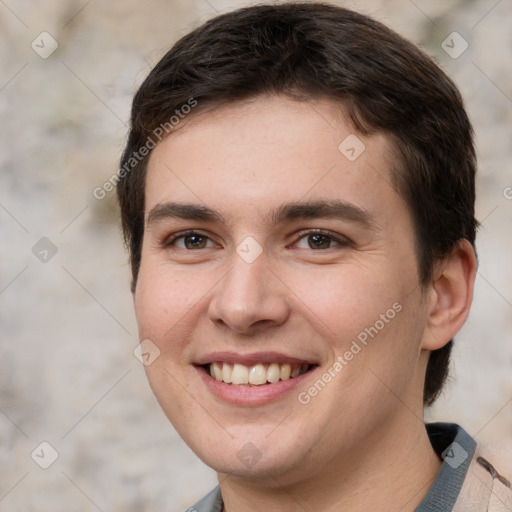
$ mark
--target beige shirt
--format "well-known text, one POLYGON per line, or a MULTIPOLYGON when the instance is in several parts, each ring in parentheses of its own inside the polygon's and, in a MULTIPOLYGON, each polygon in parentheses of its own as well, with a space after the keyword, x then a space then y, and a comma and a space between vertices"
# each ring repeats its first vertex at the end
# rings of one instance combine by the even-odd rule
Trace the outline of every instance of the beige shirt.
MULTIPOLYGON (((444 462, 436 479, 421 504, 417 508, 415 512, 512 512, 512 454, 508 456, 482 448, 458 425, 446 423, 433 423, 426 426, 432 445, 444 462)), ((186 512, 223 512, 223 503, 220 488, 218 487, 186 512)))
POLYGON ((489 452, 491 451, 478 447, 472 460, 457 501, 452 512, 512 512, 512 490, 511 486, 512 476, 512 453, 507 457, 502 454, 489 452))

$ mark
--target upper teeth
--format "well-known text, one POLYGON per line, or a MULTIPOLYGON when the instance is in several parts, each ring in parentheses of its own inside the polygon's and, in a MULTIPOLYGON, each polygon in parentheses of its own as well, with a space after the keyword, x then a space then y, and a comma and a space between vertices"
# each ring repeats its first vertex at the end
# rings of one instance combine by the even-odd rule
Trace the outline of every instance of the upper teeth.
POLYGON ((264 364, 260 363, 252 366, 246 366, 238 363, 232 364, 224 362, 215 362, 210 364, 209 370, 212 377, 219 381, 235 385, 251 384, 254 385, 262 385, 268 383, 275 383, 281 380, 287 380, 298 376, 306 371, 310 368, 310 364, 279 364, 275 363, 269 364, 264 364))

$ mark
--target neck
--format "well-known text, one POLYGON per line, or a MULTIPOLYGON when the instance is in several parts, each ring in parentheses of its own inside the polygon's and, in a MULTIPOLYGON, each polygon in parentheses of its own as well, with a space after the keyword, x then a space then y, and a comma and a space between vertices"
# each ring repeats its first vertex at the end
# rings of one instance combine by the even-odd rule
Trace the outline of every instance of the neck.
POLYGON ((314 510, 318 512, 365 512, 369 510, 410 512, 414 511, 428 491, 439 471, 441 462, 431 445, 423 422, 408 411, 399 421, 380 426, 356 448, 350 448, 332 459, 332 461, 315 474, 303 474, 292 483, 284 483, 287 476, 275 474, 257 482, 222 475, 221 489, 224 501, 224 512, 243 510, 249 512, 290 512, 298 510, 314 510))

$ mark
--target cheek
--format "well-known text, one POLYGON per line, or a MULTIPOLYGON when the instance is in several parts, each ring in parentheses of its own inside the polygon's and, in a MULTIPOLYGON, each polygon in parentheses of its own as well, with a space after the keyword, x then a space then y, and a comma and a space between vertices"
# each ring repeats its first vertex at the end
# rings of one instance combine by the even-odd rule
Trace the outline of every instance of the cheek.
POLYGON ((358 265, 343 266, 337 265, 327 272, 325 267, 306 273, 289 274, 287 281, 293 283, 292 287, 298 306, 327 344, 330 355, 331 375, 336 383, 333 389, 339 386, 344 395, 349 390, 359 396, 369 398, 383 387, 379 377, 391 386, 401 387, 412 378, 416 367, 424 324, 417 290, 411 293, 414 283, 404 280, 397 265, 389 265, 387 269, 380 265, 373 267, 358 265))
POLYGON ((186 337, 187 325, 194 314, 194 309, 204 292, 195 278, 187 279, 185 273, 171 272, 160 263, 148 261, 142 265, 140 271, 134 299, 136 316, 139 329, 139 339, 149 339, 156 344, 163 353, 167 352, 176 354, 182 347, 186 337))
POLYGON ((141 266, 134 296, 134 303, 140 340, 149 340, 158 347, 159 354, 150 365, 145 366, 146 376, 155 396, 165 413, 173 424, 179 423, 178 419, 185 421, 191 413, 187 409, 187 394, 182 393, 189 376, 186 372, 190 370, 186 361, 186 351, 190 337, 191 327, 193 323, 194 306, 198 300, 194 291, 198 286, 191 286, 189 281, 178 275, 160 262, 146 258, 141 266))
POLYGON ((341 264, 328 267, 309 268, 307 272, 283 272, 283 279, 289 286, 298 308, 315 324, 316 329, 327 339, 331 340, 332 347, 338 351, 346 350, 347 344, 359 334, 377 322, 380 331, 384 327, 380 316, 390 310, 387 317, 395 317, 396 311, 392 309, 393 304, 403 298, 399 284, 390 277, 390 273, 380 268, 354 264, 341 264))

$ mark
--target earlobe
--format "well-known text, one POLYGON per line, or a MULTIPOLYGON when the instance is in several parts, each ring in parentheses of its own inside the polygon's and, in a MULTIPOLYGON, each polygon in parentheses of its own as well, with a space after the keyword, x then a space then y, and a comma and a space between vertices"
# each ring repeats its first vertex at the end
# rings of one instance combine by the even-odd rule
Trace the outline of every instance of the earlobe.
POLYGON ((461 240, 447 258, 440 262, 435 272, 435 276, 431 287, 429 299, 427 326, 422 344, 422 348, 426 350, 436 350, 443 347, 460 329, 468 316, 473 297, 473 292, 477 266, 475 252, 468 240, 461 240))

